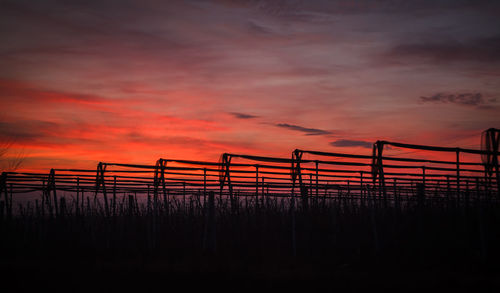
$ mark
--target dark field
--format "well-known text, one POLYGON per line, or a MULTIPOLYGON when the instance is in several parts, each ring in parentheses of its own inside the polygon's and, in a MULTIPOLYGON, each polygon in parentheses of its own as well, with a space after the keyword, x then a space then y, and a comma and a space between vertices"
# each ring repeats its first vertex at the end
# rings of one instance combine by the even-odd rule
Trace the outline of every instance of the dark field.
POLYGON ((75 201, 61 200, 57 217, 32 205, 20 209, 18 214, 3 217, 0 225, 2 258, 1 263, 2 287, 8 292, 42 290, 78 292, 139 291, 169 291, 178 286, 187 289, 212 287, 220 291, 245 291, 282 289, 288 291, 316 289, 354 291, 381 289, 393 291, 450 290, 457 292, 496 292, 500 287, 499 229, 500 205, 494 200, 472 200, 465 202, 450 200, 385 200, 378 198, 351 199, 347 198, 322 198, 296 199, 271 197, 265 198, 256 206, 252 199, 235 197, 232 204, 229 199, 214 196, 173 199, 163 203, 152 198, 142 203, 135 201, 132 196, 121 202, 110 202, 111 215, 107 215, 99 201, 88 200, 86 205, 76 205, 75 201))

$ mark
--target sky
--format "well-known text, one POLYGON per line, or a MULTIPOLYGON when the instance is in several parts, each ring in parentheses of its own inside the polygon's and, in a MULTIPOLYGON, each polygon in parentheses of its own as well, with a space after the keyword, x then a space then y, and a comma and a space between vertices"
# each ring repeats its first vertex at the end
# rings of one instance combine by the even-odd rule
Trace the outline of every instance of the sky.
POLYGON ((0 0, 0 144, 10 147, 4 158, 24 156, 21 170, 42 171, 52 168, 94 168, 99 161, 153 164, 158 158, 189 159, 216 161, 223 152, 289 157, 294 148, 370 155, 372 143, 379 139, 418 144, 480 148, 480 133, 490 127, 500 127, 500 2, 475 0, 400 1, 396 0, 264 1, 142 1, 120 0, 52 1, 0 0))

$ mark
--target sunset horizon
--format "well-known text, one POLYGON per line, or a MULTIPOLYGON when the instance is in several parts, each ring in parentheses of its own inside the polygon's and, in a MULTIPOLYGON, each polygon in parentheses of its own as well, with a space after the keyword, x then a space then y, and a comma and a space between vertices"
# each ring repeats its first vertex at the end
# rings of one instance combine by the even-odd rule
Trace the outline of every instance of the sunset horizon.
POLYGON ((479 149, 481 131, 500 125, 499 40, 498 2, 444 1, 434 5, 430 2, 381 1, 376 5, 369 1, 172 1, 166 3, 125 1, 92 1, 69 3, 54 1, 1 1, 2 42, 0 49, 0 142, 10 146, 5 158, 25 157, 19 171, 47 171, 51 168, 93 168, 101 161, 153 164, 159 158, 185 158, 215 162, 223 152, 288 157, 295 148, 368 155, 375 140, 479 149))

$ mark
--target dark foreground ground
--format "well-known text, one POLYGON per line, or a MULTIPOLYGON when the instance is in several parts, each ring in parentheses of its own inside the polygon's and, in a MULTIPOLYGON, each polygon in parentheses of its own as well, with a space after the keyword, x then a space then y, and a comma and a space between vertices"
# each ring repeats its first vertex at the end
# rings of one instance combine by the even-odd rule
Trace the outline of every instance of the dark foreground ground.
POLYGON ((366 205, 339 201, 290 210, 286 205, 270 204, 259 209, 243 208, 236 210, 217 208, 210 217, 206 209, 198 209, 187 206, 166 212, 144 211, 125 211, 120 214, 108 216, 98 211, 61 214, 57 217, 41 216, 34 212, 0 220, 0 292, 172 292, 214 289, 218 292, 249 292, 268 291, 301 292, 500 292, 500 208, 497 203, 472 203, 465 205, 425 203, 404 206, 370 203, 366 205))
POLYGON ((279 271, 223 270, 214 270, 200 271, 199 268, 178 270, 165 269, 153 263, 140 266, 112 263, 90 264, 59 263, 53 262, 45 264, 2 264, 1 275, 3 292, 156 292, 193 291, 213 289, 217 292, 257 292, 261 291, 296 292, 364 292, 368 291, 399 292, 500 292, 500 275, 498 270, 489 270, 469 268, 429 267, 399 269, 382 265, 348 265, 324 271, 315 270, 313 265, 306 267, 290 267, 286 270, 279 271))

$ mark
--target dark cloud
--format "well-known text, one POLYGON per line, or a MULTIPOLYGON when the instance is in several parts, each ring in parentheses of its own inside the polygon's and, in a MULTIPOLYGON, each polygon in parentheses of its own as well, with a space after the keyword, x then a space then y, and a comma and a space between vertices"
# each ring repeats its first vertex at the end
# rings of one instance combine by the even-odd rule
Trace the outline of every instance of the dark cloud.
POLYGON ((438 1, 424 0, 407 1, 405 0, 358 0, 354 1, 350 0, 318 0, 300 1, 278 0, 246 0, 238 1, 226 0, 221 2, 241 5, 253 7, 266 14, 301 21, 317 21, 323 19, 329 15, 353 15, 378 13, 385 14, 424 15, 439 14, 452 11, 480 11, 486 13, 494 11, 499 7, 497 1, 481 0, 469 1, 471 0, 442 0, 438 1))
POLYGON ((354 140, 341 139, 331 142, 330 141, 330 145, 337 147, 355 147, 372 148, 373 143, 364 141, 354 140))
POLYGON ((140 143, 153 147, 158 147, 156 146, 164 147, 165 145, 176 146, 181 146, 190 149, 195 149, 228 150, 232 148, 245 148, 252 149, 255 147, 253 142, 245 142, 218 140, 214 140, 184 136, 180 136, 176 135, 172 136, 153 136, 136 131, 131 131, 123 137, 127 142, 140 143))
MULTIPOLYGON (((0 121, 0 142, 11 141, 15 141, 16 143, 25 144, 49 145, 53 146, 57 145, 61 146, 65 145, 96 144, 102 144, 101 140, 78 135, 81 133, 89 132, 88 125, 69 122, 63 123, 50 121, 36 120, 19 120, 15 121, 0 121)), ((93 127, 92 129, 97 129, 97 127, 93 127)))
POLYGON ((288 124, 286 123, 279 123, 275 125, 278 127, 285 128, 287 129, 302 132, 307 134, 305 135, 327 135, 332 133, 329 131, 319 129, 302 127, 302 126, 288 124))
POLYGON ((259 116, 248 114, 236 112, 231 112, 229 113, 235 117, 235 118, 242 119, 249 119, 258 118, 259 116))
POLYGON ((475 39, 467 41, 443 40, 429 42, 401 44, 392 48, 388 54, 389 58, 398 58, 407 59, 418 58, 427 59, 433 62, 445 62, 462 61, 488 63, 495 62, 500 62, 500 35, 496 35, 491 37, 475 39))
POLYGON ((31 103, 36 102, 41 102, 45 103, 49 102, 58 103, 66 103, 94 105, 99 104, 109 104, 112 100, 101 96, 89 94, 73 93, 50 90, 25 82, 8 79, 0 79, 0 97, 0 101, 5 102, 13 100, 20 100, 31 103))
POLYGON ((61 128, 59 124, 52 122, 36 120, 27 120, 23 121, 0 122, 0 140, 5 141, 12 139, 21 142, 31 142, 41 138, 45 137, 49 130, 54 130, 59 131, 61 128))
POLYGON ((456 104, 466 106, 488 106, 488 104, 496 101, 497 99, 491 98, 486 101, 481 93, 463 93, 455 94, 441 93, 437 93, 429 97, 423 96, 420 97, 420 101, 424 103, 435 103, 456 104))

